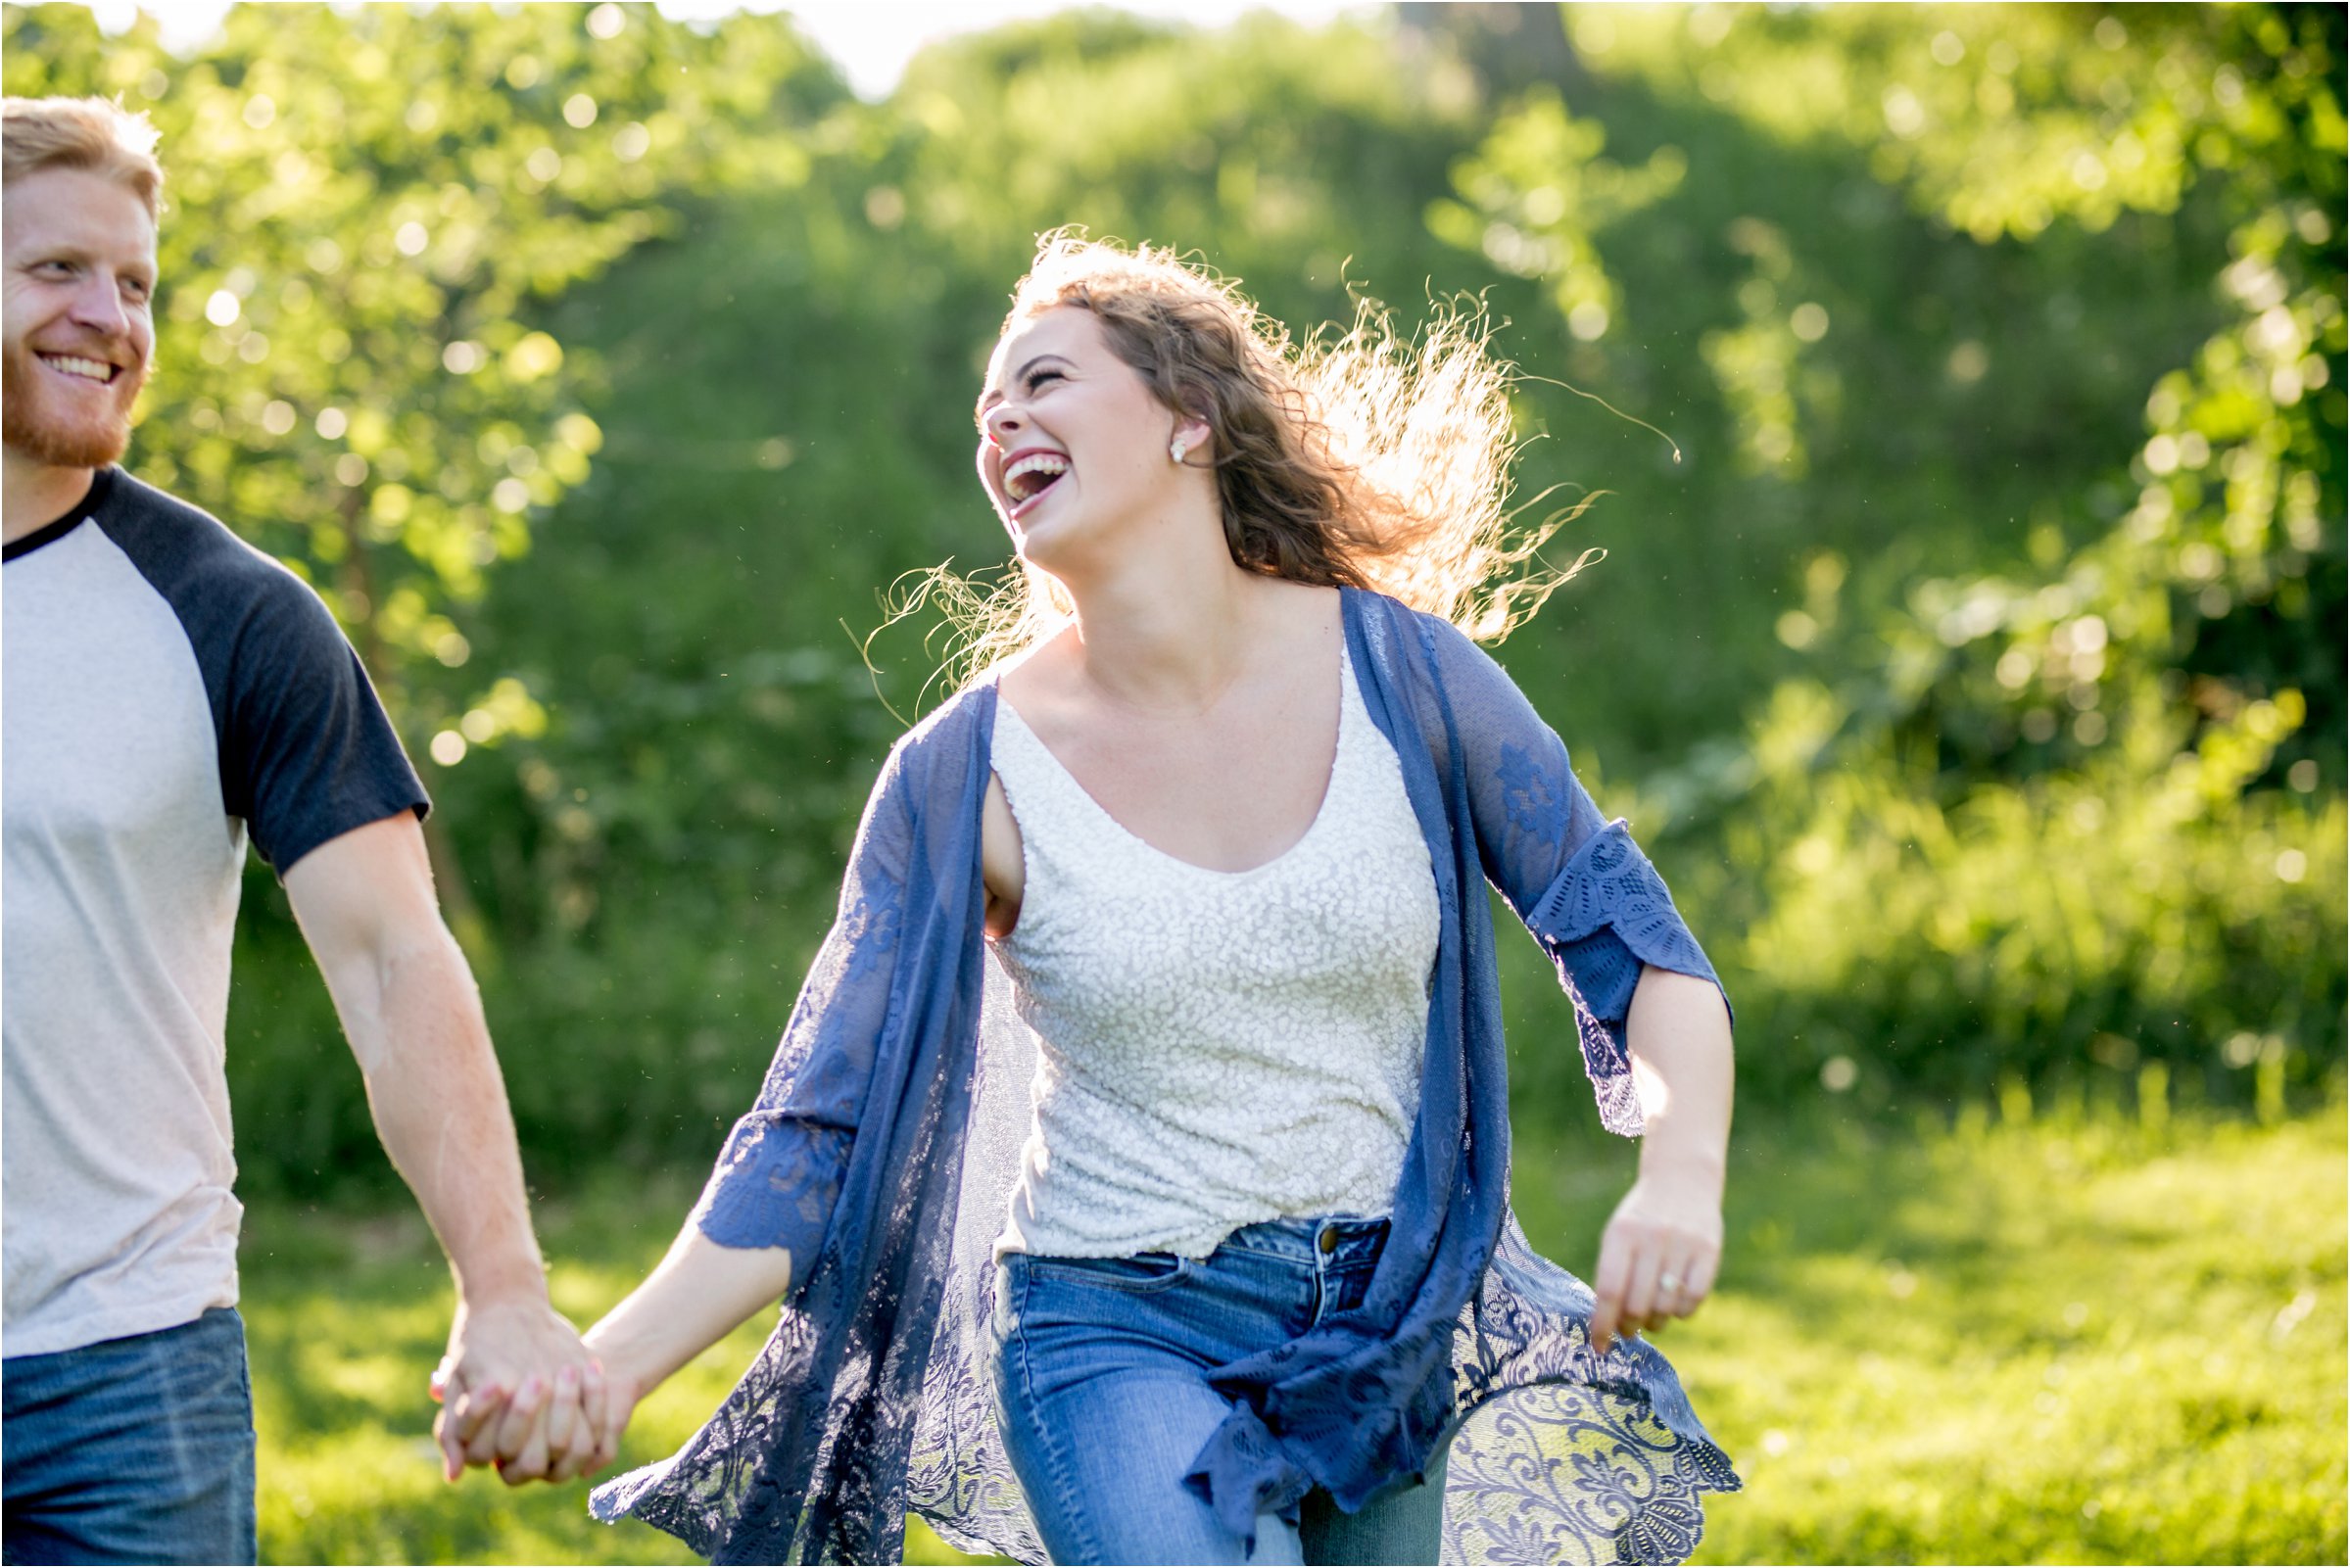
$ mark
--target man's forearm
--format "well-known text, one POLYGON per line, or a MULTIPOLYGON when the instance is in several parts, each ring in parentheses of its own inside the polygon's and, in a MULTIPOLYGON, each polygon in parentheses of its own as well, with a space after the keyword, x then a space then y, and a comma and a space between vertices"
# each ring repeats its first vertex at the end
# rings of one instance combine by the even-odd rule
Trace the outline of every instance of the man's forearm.
POLYGON ((531 1228, 512 1119, 478 996, 463 955, 444 930, 437 941, 414 944, 364 967, 374 973, 351 976, 349 999, 337 990, 337 1001, 362 1069, 378 1135, 448 1253, 463 1300, 476 1306, 520 1293, 545 1299, 545 1275, 531 1228))

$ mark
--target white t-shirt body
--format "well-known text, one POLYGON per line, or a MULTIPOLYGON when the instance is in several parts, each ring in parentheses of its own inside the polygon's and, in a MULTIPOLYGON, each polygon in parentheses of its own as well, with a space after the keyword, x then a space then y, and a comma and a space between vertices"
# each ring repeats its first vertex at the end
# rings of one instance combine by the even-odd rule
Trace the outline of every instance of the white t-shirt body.
POLYGON ((427 802, 360 663, 322 603, 299 579, 203 513, 109 468, 73 513, 7 547, 0 615, 0 1069, 6 1090, 0 1138, 5 1307, 0 1354, 41 1354, 173 1326, 235 1301, 238 1223, 224 1041, 232 936, 249 838, 281 871, 339 833, 427 802))

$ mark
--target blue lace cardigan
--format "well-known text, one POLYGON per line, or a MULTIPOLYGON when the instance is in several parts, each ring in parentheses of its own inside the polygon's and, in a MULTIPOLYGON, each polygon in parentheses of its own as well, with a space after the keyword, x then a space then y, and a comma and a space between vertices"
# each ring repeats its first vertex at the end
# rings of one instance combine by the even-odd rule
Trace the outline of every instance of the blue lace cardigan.
MULTIPOLYGON (((1308 1335, 1212 1373, 1234 1408, 1197 1459, 1191 1482, 1240 1534, 1319 1485, 1350 1510, 1450 1443, 1444 1547, 1451 1560, 1680 1561, 1697 1545, 1703 1494, 1739 1486, 1661 1355, 1638 1339, 1596 1356, 1587 1342, 1592 1293, 1532 1251, 1507 1209, 1510 1141, 1502 1021, 1486 884, 1496 887, 1559 969, 1605 1124, 1627 1135, 1641 1130, 1623 1029, 1643 965, 1714 978, 1713 971, 1622 822, 1605 823, 1570 770, 1565 749, 1494 661, 1449 624, 1372 593, 1344 592, 1344 629, 1367 711, 1394 747, 1431 857, 1443 918, 1429 1004, 1425 1079, 1385 1250, 1364 1305, 1308 1335)), ((800 1273, 772 1338, 718 1413, 676 1455, 596 1489, 595 1515, 644 1519, 716 1561, 893 1561, 910 1506, 961 1546, 1043 1560, 994 1429, 985 1361, 994 1274, 988 1259, 1027 1125, 1031 1040, 1005 1005, 983 939, 980 838, 997 689, 985 680, 959 692, 892 748, 860 825, 833 929, 813 965, 757 1102, 729 1136, 694 1217, 721 1245, 789 1248, 800 1273)))

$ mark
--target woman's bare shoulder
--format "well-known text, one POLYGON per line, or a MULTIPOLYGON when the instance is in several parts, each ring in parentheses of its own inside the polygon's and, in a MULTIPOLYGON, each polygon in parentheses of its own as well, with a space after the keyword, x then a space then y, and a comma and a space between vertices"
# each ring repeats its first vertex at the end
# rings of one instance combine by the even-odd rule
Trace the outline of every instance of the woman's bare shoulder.
POLYGON ((1071 699, 1077 686, 1079 641, 1074 626, 1045 639, 995 668, 991 675, 1003 699, 1009 702, 1031 728, 1050 727, 1050 718, 1071 699))

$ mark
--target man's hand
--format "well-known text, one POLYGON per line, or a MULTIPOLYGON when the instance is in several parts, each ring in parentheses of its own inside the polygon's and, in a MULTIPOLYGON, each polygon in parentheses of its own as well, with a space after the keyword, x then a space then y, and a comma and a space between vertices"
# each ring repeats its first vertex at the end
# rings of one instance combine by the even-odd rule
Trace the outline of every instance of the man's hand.
POLYGON ((449 1481, 458 1480, 467 1465, 495 1465, 509 1486, 538 1478, 563 1482, 593 1469, 616 1452, 618 1436, 602 1369, 568 1322, 543 1302, 510 1301, 475 1308, 460 1304, 446 1357, 433 1377, 433 1392, 445 1404, 435 1427, 449 1481))

